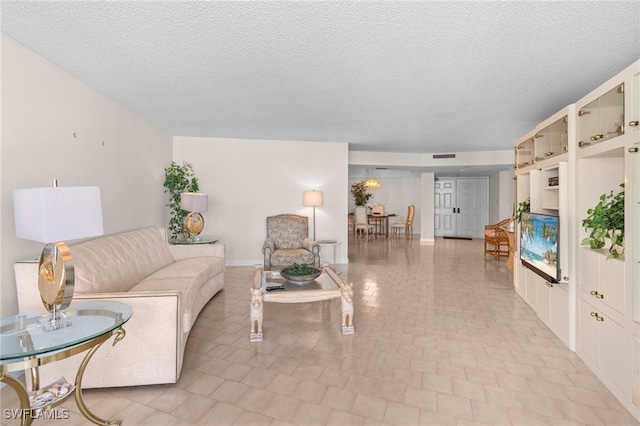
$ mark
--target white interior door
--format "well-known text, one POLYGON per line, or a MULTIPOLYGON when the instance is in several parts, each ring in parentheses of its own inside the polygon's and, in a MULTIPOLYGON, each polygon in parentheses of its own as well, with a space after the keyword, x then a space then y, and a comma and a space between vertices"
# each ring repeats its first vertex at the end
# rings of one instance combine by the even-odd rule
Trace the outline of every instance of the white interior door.
POLYGON ((487 219, 488 209, 487 203, 488 197, 488 182, 486 178, 446 178, 435 181, 435 236, 451 236, 477 238, 482 238, 487 219))
POLYGON ((484 227, 487 222, 487 202, 488 198, 487 193, 488 190, 487 179, 483 178, 459 178, 457 181, 457 214, 458 228, 457 236, 480 238, 484 236, 484 227))
POLYGON ((456 179, 440 179, 435 182, 434 201, 434 220, 435 236, 456 236, 456 216, 455 212, 456 200, 456 179))

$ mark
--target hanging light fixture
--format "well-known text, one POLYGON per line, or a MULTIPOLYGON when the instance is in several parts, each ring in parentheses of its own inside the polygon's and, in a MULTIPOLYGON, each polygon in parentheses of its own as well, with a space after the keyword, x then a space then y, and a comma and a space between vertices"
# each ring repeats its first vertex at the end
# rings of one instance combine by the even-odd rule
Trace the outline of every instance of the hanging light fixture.
POLYGON ((371 172, 370 177, 363 185, 366 189, 376 189, 380 187, 381 185, 379 181, 378 181, 374 178, 372 173, 371 172))

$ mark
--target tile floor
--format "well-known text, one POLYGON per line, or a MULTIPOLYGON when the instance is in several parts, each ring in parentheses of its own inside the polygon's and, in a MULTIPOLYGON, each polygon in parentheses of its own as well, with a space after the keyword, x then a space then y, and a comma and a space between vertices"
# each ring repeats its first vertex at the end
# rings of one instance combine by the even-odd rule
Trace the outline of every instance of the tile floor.
MULTIPOLYGON (((248 303, 253 267, 227 267, 225 288, 202 311, 189 338, 181 378, 177 384, 85 391, 86 402, 99 417, 122 419, 124 425, 478 425, 639 425, 583 363, 556 338, 513 291, 511 274, 503 267, 504 261, 482 256, 482 241, 440 240, 433 246, 402 238, 398 240, 349 241, 350 264, 338 266, 344 281, 354 283, 355 335, 341 336, 339 300, 301 304, 265 304, 264 342, 249 344, 248 303)), ((70 411, 68 420, 35 420, 34 425, 87 425, 71 400, 62 406, 70 411)), ((1 391, 3 408, 11 406, 14 396, 1 391)), ((2 424, 18 424, 3 419, 2 424)))

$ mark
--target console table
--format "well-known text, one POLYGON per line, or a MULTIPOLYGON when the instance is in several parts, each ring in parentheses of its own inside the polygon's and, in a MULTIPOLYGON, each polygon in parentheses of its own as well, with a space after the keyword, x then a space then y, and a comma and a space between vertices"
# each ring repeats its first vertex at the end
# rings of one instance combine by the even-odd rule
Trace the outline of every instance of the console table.
MULTIPOLYGON (((103 420, 91 413, 83 401, 82 392, 82 380, 85 369, 94 354, 106 340, 114 335, 114 345, 125 337, 125 330, 121 327, 132 317, 132 308, 124 303, 107 301, 75 303, 63 313, 72 321, 70 326, 47 332, 41 322, 49 316, 38 316, 34 311, 5 318, 0 321, 0 381, 11 387, 18 395, 20 402, 21 425, 26 426, 31 424, 34 417, 38 417, 40 412, 59 405, 74 394, 79 411, 89 420, 97 425, 121 425, 121 420, 103 420), (40 389, 38 367, 88 351, 79 367, 73 384, 64 383, 66 393, 41 404, 30 402, 29 393, 23 384, 8 374, 31 369, 32 392, 40 389)), ((42 388, 51 390, 52 384, 42 388)), ((60 387, 60 380, 54 383, 60 387)))
POLYGON ((212 237, 201 237, 198 239, 191 238, 187 239, 169 239, 170 244, 177 245, 186 245, 209 244, 214 244, 218 242, 220 238, 212 237))

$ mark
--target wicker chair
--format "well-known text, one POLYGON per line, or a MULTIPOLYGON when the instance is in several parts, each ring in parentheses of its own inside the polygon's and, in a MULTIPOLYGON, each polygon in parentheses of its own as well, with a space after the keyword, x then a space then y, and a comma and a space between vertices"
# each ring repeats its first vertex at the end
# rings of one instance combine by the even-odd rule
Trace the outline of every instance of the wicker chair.
POLYGON ((507 233, 505 229, 509 227, 510 218, 507 218, 494 225, 486 225, 484 232, 484 250, 485 256, 488 254, 492 255, 496 260, 501 256, 509 256, 509 246, 507 233))

